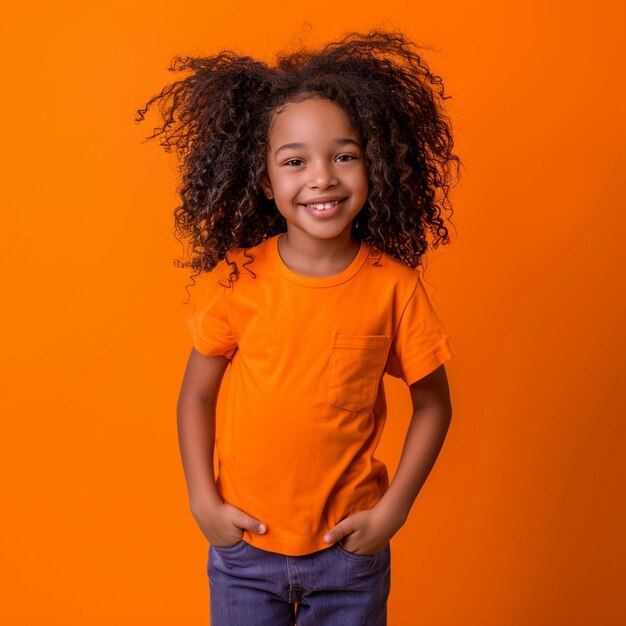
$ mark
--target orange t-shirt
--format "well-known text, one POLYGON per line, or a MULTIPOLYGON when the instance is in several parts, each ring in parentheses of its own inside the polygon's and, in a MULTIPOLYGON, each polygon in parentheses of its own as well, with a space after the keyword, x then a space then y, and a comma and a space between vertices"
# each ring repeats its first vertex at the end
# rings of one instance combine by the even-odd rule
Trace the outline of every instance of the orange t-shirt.
POLYGON ((386 403, 382 374, 399 377, 408 385, 424 377, 457 353, 423 286, 420 268, 411 268, 386 254, 380 256, 363 241, 357 255, 346 269, 333 277, 310 277, 291 271, 278 254, 278 234, 247 250, 247 257, 241 247, 228 253, 228 259, 236 261, 241 275, 227 288, 230 268, 224 259, 206 276, 200 307, 187 321, 196 350, 205 355, 223 355, 230 359, 223 426, 216 434, 217 488, 222 499, 268 525, 263 535, 244 530, 243 539, 257 548, 292 556, 303 555, 329 547, 322 537, 348 515, 374 507, 390 485, 386 466, 374 456, 386 421, 386 403))

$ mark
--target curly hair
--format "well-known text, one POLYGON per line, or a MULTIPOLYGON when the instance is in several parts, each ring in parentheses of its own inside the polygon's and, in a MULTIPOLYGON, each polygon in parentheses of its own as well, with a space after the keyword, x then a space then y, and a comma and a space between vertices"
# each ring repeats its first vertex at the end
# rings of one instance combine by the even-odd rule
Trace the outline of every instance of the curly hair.
POLYGON ((354 31, 316 51, 279 52, 273 66, 227 49, 212 57, 173 57, 169 71, 192 71, 191 75, 167 86, 137 111, 136 122, 141 122, 151 105, 158 100, 164 123, 146 139, 158 138, 167 153, 174 147, 180 162, 182 204, 175 209, 175 233, 190 243, 190 260, 176 265, 193 268, 198 273, 209 271, 225 257, 236 278, 240 271, 226 256, 233 249, 254 247, 269 237, 287 231, 286 221, 263 192, 261 181, 266 169, 268 136, 274 115, 282 105, 315 95, 340 104, 363 141, 369 181, 369 197, 352 224, 355 235, 375 248, 415 268, 428 248, 428 234, 433 236, 432 247, 450 242, 442 214, 446 209, 453 213, 448 193, 459 177, 460 159, 454 153, 450 118, 443 111, 444 87, 440 76, 432 74, 427 64, 414 50, 417 46, 400 33, 375 29, 365 34, 354 31))

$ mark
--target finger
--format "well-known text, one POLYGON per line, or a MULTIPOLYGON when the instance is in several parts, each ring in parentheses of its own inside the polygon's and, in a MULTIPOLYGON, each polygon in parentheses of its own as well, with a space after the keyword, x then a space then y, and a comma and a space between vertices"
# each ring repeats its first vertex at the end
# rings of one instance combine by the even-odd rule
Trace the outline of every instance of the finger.
POLYGON ((336 526, 324 536, 324 540, 328 543, 332 543, 340 540, 344 537, 350 532, 348 528, 340 524, 336 526))
POLYGON ((262 534, 266 532, 267 528, 265 524, 259 520, 248 515, 242 512, 242 516, 238 520, 238 524, 237 524, 240 528, 245 529, 258 534, 262 534))

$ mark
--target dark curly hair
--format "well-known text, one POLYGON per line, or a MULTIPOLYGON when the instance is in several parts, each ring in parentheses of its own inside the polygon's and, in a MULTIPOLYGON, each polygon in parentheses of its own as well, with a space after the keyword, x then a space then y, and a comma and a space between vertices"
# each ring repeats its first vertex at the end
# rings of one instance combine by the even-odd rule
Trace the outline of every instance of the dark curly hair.
POLYGON ((254 247, 269 237, 287 230, 286 221, 264 194, 260 183, 265 172, 269 129, 275 112, 283 105, 315 94, 340 105, 363 140, 369 180, 369 197, 352 224, 355 235, 377 249, 415 268, 428 249, 427 234, 433 233, 432 247, 450 242, 441 210, 452 210, 448 195, 459 176, 460 159, 454 154, 450 118, 443 112, 444 88, 441 78, 434 74, 402 33, 375 29, 366 34, 353 32, 317 51, 279 52, 273 66, 229 50, 207 57, 173 57, 169 71, 191 70, 192 74, 165 87, 138 111, 137 123, 158 99, 164 122, 147 139, 159 138, 167 153, 174 147, 180 160, 182 204, 175 209, 175 233, 191 243, 190 261, 176 264, 180 267, 191 267, 199 273, 210 270, 225 257, 237 277, 240 270, 226 257, 229 250, 254 247))

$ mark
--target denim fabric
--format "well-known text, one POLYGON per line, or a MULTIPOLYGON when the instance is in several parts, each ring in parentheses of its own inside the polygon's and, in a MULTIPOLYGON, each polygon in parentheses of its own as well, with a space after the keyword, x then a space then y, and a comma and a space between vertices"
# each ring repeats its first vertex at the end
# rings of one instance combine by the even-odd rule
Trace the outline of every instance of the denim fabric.
POLYGON ((387 626, 387 601, 390 591, 391 552, 389 543, 375 555, 360 555, 347 551, 337 543, 314 553, 300 556, 289 556, 263 550, 242 540, 231 546, 221 547, 209 546, 207 570, 210 588, 210 617, 212 626, 326 626, 387 626))

